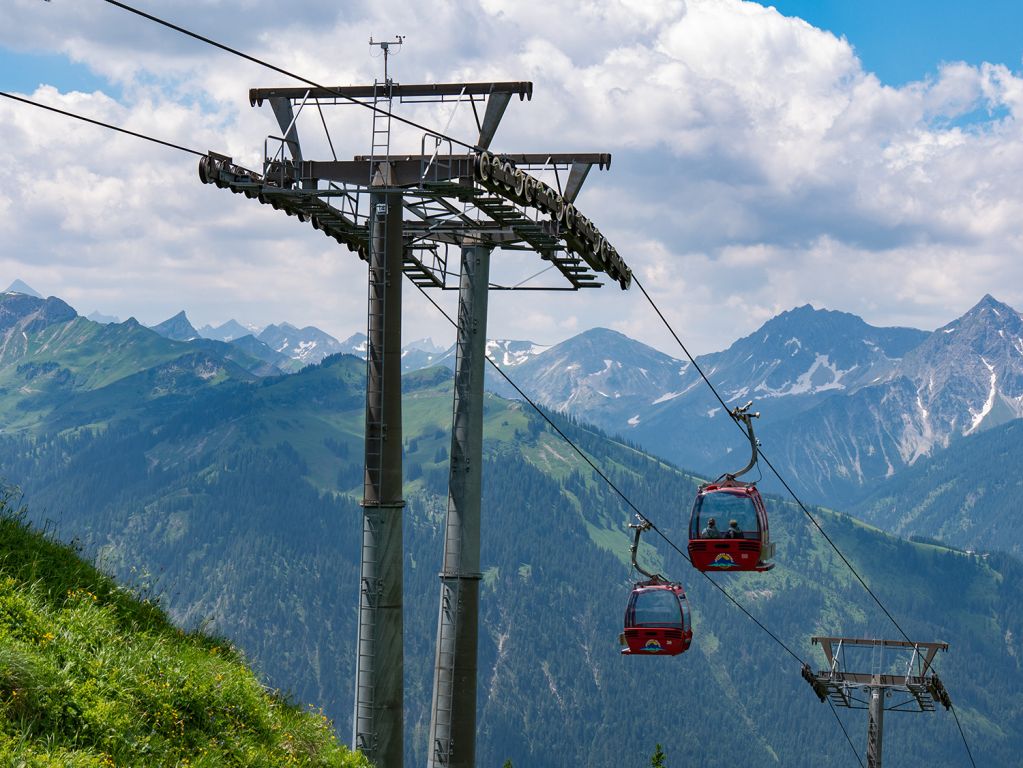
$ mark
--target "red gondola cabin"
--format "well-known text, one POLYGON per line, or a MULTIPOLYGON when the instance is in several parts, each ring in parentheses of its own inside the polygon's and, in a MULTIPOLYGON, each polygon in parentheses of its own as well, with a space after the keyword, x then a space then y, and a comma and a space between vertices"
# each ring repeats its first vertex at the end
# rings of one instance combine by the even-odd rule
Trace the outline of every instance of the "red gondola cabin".
POLYGON ((632 592, 625 614, 624 631, 619 639, 625 647, 620 651, 624 655, 679 655, 690 647, 693 635, 688 604, 684 589, 680 584, 667 582, 656 578, 650 581, 637 583, 632 592))
POLYGON ((774 556, 774 544, 770 542, 767 513, 761 496, 755 485, 727 479, 700 487, 692 510, 688 550, 693 566, 701 571, 767 571, 775 566, 769 560, 774 556))

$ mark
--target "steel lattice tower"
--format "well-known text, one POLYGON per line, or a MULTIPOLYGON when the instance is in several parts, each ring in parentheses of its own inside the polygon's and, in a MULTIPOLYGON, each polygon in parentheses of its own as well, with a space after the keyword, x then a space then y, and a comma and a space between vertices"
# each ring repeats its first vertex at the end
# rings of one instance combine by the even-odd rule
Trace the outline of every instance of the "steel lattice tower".
POLYGON ((445 528, 428 764, 434 766, 474 766, 481 524, 482 412, 488 294, 494 290, 568 291, 599 287, 602 273, 628 288, 632 272, 600 231, 574 204, 591 167, 608 168, 611 155, 600 153, 494 153, 488 149, 511 97, 531 98, 531 82, 400 84, 387 78, 370 86, 260 88, 249 91, 253 107, 269 103, 281 132, 266 139, 262 170, 246 169, 212 151, 199 162, 200 179, 281 211, 335 239, 368 263, 367 368, 362 556, 353 741, 380 768, 401 767, 403 750, 402 451, 400 380, 402 274, 422 289, 458 290, 457 353, 454 388, 448 510, 445 528), (297 122, 304 110, 315 110, 326 129, 321 107, 357 103, 374 108, 369 155, 320 161, 304 159, 297 122), (471 108, 479 134, 470 152, 454 154, 448 137, 428 132, 421 136, 418 154, 394 154, 391 145, 392 108, 398 103, 444 103, 471 108), (566 282, 559 284, 501 286, 489 282, 493 250, 536 252, 566 282), (458 251, 459 269, 449 269, 449 250, 458 251))
POLYGON ((867 768, 882 768, 884 711, 926 712, 935 710, 935 702, 941 703, 948 710, 951 706, 950 697, 941 681, 931 668, 936 652, 948 650, 948 643, 829 637, 812 637, 811 642, 822 646, 829 668, 815 673, 806 664, 801 673, 823 703, 828 698, 835 706, 868 710, 867 741, 867 768), (870 672, 853 672, 846 668, 848 651, 870 651, 870 672), (891 650, 905 654, 903 659, 891 658, 891 650))

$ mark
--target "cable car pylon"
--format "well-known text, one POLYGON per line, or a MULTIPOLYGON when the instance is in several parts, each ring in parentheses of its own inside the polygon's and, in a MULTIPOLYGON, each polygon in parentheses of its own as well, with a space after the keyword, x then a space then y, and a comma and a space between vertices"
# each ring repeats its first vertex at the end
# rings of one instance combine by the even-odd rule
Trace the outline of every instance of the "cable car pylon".
POLYGON ((532 98, 531 82, 401 84, 388 77, 369 86, 318 86, 255 88, 248 92, 252 106, 269 103, 281 131, 265 139, 262 171, 240 167, 230 157, 210 151, 199 162, 200 180, 295 217, 368 261, 367 381, 363 534, 353 742, 378 768, 401 768, 403 757, 403 605, 401 385, 401 274, 422 289, 454 290, 453 279, 460 278, 457 365, 449 491, 428 766, 439 768, 473 768, 475 752, 480 503, 479 499, 482 441, 473 436, 482 426, 483 375, 468 373, 485 360, 487 290, 576 290, 600 287, 602 274, 628 289, 633 273, 598 227, 576 207, 577 196, 592 167, 609 168, 611 159, 608 153, 498 153, 488 149, 511 97, 532 98), (417 154, 396 155, 390 143, 391 106, 405 101, 462 104, 477 118, 479 138, 465 154, 453 154, 451 137, 426 130, 417 154), (346 160, 310 160, 303 155, 297 125, 303 113, 313 115, 312 126, 325 129, 333 155, 334 143, 321 107, 360 102, 374 111, 369 154, 346 160), (568 285, 488 285, 489 255, 496 247, 537 252, 568 285), (461 255, 461 270, 449 268, 448 251, 454 247, 461 255), (553 173, 554 187, 532 173, 553 173), (486 103, 481 121, 477 107, 486 103))
POLYGON ((853 709, 863 709, 868 711, 866 762, 867 768, 882 768, 884 711, 933 712, 939 702, 947 711, 953 705, 945 687, 931 667, 938 651, 948 652, 949 644, 942 642, 914 642, 895 640, 814 636, 811 644, 822 646, 828 667, 816 673, 805 663, 801 673, 822 703, 830 698, 833 705, 853 709), (856 653, 862 656, 866 650, 870 651, 869 672, 849 670, 846 656, 856 653), (885 654, 889 649, 909 657, 885 659, 885 654))

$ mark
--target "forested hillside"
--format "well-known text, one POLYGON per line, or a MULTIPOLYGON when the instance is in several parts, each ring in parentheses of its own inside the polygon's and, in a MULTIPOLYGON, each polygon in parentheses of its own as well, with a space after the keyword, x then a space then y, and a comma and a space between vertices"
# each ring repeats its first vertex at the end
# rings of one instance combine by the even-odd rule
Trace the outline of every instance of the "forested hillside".
MULTIPOLYGON (((350 734, 360 518, 364 362, 343 355, 286 378, 224 380, 178 394, 117 382, 69 396, 32 429, 0 437, 0 461, 9 480, 22 484, 33 510, 65 538, 77 538, 104 566, 131 581, 149 580, 179 622, 212 627, 239 644, 274 684, 293 691, 297 700, 325 707, 345 740, 350 734), (119 408, 92 419, 89 409, 106 406, 115 387, 119 408)), ((789 766, 856 764, 829 708, 819 703, 799 674, 799 664, 662 542, 643 555, 688 586, 696 634, 692 651, 676 659, 622 658, 616 644, 630 581, 627 558, 629 510, 527 406, 490 395, 486 400, 479 763, 559 767, 571 759, 593 766, 642 765, 659 741, 673 764, 734 765, 736 746, 722 747, 722 733, 737 733, 744 760, 789 766)), ((1012 557, 977 558, 893 539, 853 520, 821 511, 825 526, 914 638, 950 641, 952 651, 938 661, 965 727, 988 764, 1009 766, 1023 744, 1023 696, 1019 695, 1023 569, 1012 557)), ((451 408, 450 371, 431 369, 404 377, 406 478, 406 687, 409 760, 424 762, 428 726, 451 408)), ((808 638, 816 633, 898 636, 800 513, 772 499, 772 533, 778 540, 778 567, 767 575, 715 577, 803 659, 822 666, 808 638)), ((696 479, 592 429, 566 422, 565 427, 625 493, 682 547, 696 479)), ((889 717, 886 756, 904 765, 941 762, 964 751, 950 714, 889 717)), ((862 717, 844 714, 850 729, 863 730, 862 717)))
POLYGON ((928 460, 924 460, 878 486, 873 494, 852 509, 857 516, 905 536, 915 535, 936 538, 958 547, 982 550, 1004 550, 1019 555, 1023 550, 1023 528, 1020 524, 1020 500, 1023 489, 1023 420, 1015 420, 1008 423, 966 438, 928 460))

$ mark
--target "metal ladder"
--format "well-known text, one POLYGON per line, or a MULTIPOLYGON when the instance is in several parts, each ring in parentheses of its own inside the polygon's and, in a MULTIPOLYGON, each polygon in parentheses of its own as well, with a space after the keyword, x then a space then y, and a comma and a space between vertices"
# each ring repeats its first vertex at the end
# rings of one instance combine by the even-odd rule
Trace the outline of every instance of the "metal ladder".
POLYGON ((366 450, 366 475, 364 479, 364 499, 375 498, 378 503, 383 500, 378 497, 382 480, 384 443, 386 436, 383 389, 383 377, 385 346, 385 336, 384 332, 388 278, 386 269, 387 235, 386 225, 378 227, 375 222, 387 216, 387 203, 379 203, 370 210, 370 245, 368 291, 367 398, 372 407, 367 408, 365 428, 366 450))
POLYGON ((453 746, 450 736, 453 716, 452 708, 454 695, 454 670, 456 654, 457 638, 450 637, 455 631, 454 617, 459 608, 461 581, 457 579, 453 591, 443 591, 441 609, 445 616, 440 628, 438 637, 439 651, 436 663, 439 670, 443 670, 437 682, 435 713, 439 727, 447 738, 435 738, 432 746, 433 754, 431 764, 441 766, 449 765, 451 761, 453 746))
POLYGON ((361 636, 367 632, 372 637, 375 633, 375 615, 378 597, 379 586, 364 578, 361 585, 362 603, 359 619, 359 635, 357 649, 359 657, 357 668, 359 674, 357 684, 353 747, 364 752, 375 753, 379 745, 376 730, 375 708, 376 704, 375 687, 372 683, 376 661, 374 654, 362 650, 361 636), (360 703, 368 708, 374 714, 369 723, 364 722, 360 716, 360 703))
MULTIPOLYGON (((392 91, 392 81, 388 78, 381 82, 375 79, 374 88, 370 159, 370 185, 372 188, 378 169, 378 164, 382 162, 389 163, 390 151, 392 91)), ((384 186, 390 186, 391 180, 388 172, 383 179, 384 186)))

